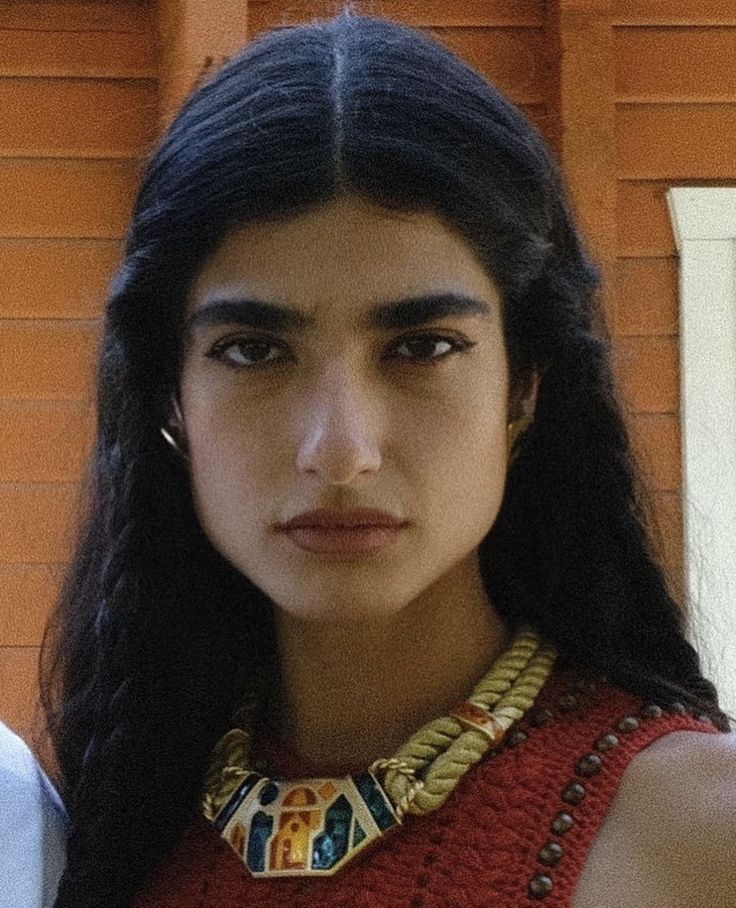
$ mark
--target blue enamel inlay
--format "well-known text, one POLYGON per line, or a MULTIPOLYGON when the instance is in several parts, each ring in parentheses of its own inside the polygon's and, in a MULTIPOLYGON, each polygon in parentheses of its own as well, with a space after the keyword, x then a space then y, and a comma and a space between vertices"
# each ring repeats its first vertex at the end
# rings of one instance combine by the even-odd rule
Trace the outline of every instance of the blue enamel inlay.
POLYGON ((352 777, 355 784, 380 830, 383 831, 397 824, 396 818, 388 806, 385 795, 372 775, 365 771, 352 777))

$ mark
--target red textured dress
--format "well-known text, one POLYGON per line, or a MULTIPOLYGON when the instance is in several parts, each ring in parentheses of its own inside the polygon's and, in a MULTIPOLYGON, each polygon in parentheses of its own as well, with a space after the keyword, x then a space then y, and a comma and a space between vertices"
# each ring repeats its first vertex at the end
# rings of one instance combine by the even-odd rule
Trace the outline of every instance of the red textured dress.
MULTIPOLYGON (((605 818, 628 762, 641 750, 666 733, 680 730, 719 733, 712 725, 685 712, 666 711, 606 682, 586 682, 570 670, 555 669, 540 693, 532 710, 512 729, 504 745, 487 755, 465 775, 442 808, 424 817, 407 816, 403 824, 330 878, 253 879, 237 855, 204 818, 192 820, 171 857, 155 872, 133 903, 134 908, 351 908, 515 908, 540 904, 548 908, 568 908, 588 853, 605 818)), ((342 774, 305 764, 284 751, 272 748, 266 755, 271 776, 300 778, 342 774)))

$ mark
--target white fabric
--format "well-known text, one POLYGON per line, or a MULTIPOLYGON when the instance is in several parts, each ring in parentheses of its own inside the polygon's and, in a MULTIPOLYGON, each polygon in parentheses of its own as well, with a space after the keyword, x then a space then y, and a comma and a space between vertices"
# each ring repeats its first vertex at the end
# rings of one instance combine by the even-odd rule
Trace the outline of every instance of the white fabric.
POLYGON ((68 819, 61 800, 25 742, 0 721, 0 908, 52 908, 65 862, 65 847, 68 819))

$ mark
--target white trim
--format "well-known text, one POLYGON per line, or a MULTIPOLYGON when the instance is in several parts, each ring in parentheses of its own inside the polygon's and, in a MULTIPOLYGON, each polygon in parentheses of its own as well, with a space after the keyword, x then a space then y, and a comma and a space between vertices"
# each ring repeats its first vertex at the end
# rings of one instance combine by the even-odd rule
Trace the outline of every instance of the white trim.
POLYGON ((689 638, 701 654, 704 674, 717 684, 723 709, 736 716, 736 188, 687 187, 669 189, 667 198, 680 257, 680 356, 685 588, 687 597, 689 638))

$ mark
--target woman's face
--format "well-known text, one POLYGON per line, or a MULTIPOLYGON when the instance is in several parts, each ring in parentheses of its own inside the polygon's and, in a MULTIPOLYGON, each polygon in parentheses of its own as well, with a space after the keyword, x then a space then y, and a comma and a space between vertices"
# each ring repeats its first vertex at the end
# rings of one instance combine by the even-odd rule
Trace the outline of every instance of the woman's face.
POLYGON ((505 491, 508 377, 499 292, 465 241, 431 215, 397 215, 351 195, 287 222, 249 225, 229 234, 199 274, 190 292, 181 388, 181 403, 195 508, 204 529, 214 546, 283 610, 304 619, 354 619, 392 615, 447 578, 477 567, 477 548, 494 523, 505 491), (345 509, 368 507, 385 510, 409 522, 379 549, 350 557, 306 551, 277 526, 295 515, 319 507, 345 509), (476 301, 469 311, 435 315, 422 324, 409 319, 403 328, 373 319, 375 308, 450 294, 476 301), (298 327, 266 328, 248 322, 247 300, 261 300, 299 316, 298 327))

